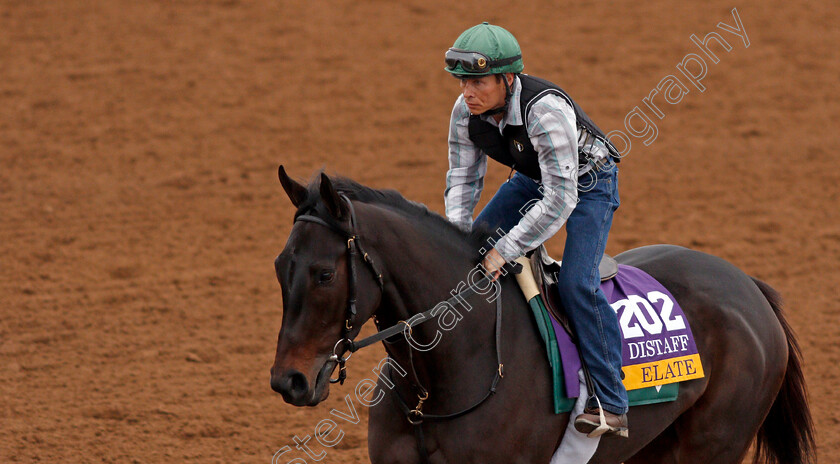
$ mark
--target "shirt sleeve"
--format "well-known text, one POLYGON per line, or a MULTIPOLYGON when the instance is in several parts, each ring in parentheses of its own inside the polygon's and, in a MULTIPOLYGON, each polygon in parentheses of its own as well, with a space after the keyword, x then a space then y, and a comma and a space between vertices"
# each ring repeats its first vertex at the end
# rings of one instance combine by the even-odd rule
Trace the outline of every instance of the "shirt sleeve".
POLYGON ((543 198, 527 205, 518 213, 523 215, 519 223, 498 241, 494 247, 506 261, 511 261, 540 245, 560 229, 571 214, 578 200, 577 182, 578 176, 578 136, 574 111, 567 103, 556 96, 549 94, 533 104, 528 115, 527 130, 531 142, 537 152, 541 173, 543 198))
POLYGON ((472 216, 484 185, 484 178, 487 168, 486 155, 477 148, 469 138, 468 124, 470 115, 468 108, 461 95, 456 102, 451 116, 448 140, 449 150, 449 169, 446 176, 445 205, 445 212, 449 221, 466 230, 471 230, 473 220, 472 216))

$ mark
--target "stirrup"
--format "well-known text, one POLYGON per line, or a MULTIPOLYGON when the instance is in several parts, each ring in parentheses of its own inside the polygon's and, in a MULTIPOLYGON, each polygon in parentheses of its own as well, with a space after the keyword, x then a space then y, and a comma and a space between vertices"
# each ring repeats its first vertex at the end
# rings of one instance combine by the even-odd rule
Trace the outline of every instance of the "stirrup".
POLYGON ((598 405, 599 415, 599 425, 594 430, 587 434, 587 437, 592 438, 597 438, 609 432, 621 437, 628 438, 629 435, 628 430, 620 430, 614 429, 607 425, 603 408, 598 397, 594 396, 595 399, 598 405))
POLYGON ((610 430, 610 427, 606 423, 604 412, 599 399, 596 395, 593 395, 598 405, 599 415, 599 425, 594 430, 587 434, 587 437, 592 438, 596 438, 601 436, 610 430))

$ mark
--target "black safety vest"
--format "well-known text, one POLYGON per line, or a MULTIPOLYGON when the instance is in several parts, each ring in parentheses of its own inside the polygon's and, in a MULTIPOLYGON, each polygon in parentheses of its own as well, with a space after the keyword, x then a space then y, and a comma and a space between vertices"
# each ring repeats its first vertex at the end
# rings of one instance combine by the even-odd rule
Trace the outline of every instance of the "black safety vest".
MULTIPOLYGON (((602 132, 581 108, 558 86, 546 80, 520 73, 519 77, 521 85, 520 104, 523 125, 507 125, 500 134, 498 127, 487 121, 482 120, 479 115, 471 115, 468 127, 470 140, 486 154, 497 161, 514 169, 537 181, 541 181, 541 173, 537 153, 532 144, 527 133, 527 115, 533 103, 548 94, 557 95, 565 100, 574 110, 578 127, 587 132, 604 143, 615 161, 619 162, 619 153, 602 132)), ((589 156, 579 148, 579 163, 583 164, 587 162, 589 156)))

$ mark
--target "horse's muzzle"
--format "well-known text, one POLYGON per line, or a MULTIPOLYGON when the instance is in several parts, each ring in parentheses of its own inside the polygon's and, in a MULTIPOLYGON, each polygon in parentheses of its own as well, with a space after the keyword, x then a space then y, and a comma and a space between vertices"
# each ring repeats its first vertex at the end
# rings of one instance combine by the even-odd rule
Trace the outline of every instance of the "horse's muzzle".
POLYGON ((302 373, 294 369, 288 369, 279 375, 275 375, 272 371, 271 382, 271 388, 275 391, 281 394, 286 402, 296 406, 304 406, 310 403, 310 394, 308 381, 306 376, 302 373))

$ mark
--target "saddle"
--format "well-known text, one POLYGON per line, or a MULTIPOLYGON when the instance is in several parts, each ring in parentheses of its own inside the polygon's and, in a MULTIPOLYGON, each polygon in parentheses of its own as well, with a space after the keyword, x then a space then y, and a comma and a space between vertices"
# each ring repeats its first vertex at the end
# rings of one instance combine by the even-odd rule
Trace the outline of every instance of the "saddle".
MULTIPOLYGON (((604 255, 599 266, 601 287, 616 313, 620 324, 623 317, 626 322, 645 317, 642 313, 658 319, 665 330, 642 333, 643 340, 622 338, 622 379, 628 391, 628 401, 631 406, 671 401, 677 398, 680 382, 704 376, 699 355, 685 315, 674 298, 667 289, 645 272, 631 266, 619 266, 613 258, 604 255), (641 352, 646 342, 663 349, 641 352), (673 324, 671 328, 664 327, 663 312, 670 311, 664 318, 673 324), (648 310, 640 308, 637 302, 643 299, 648 310), (674 340, 681 341, 674 346, 674 340)), ((528 258, 522 257, 516 260, 523 270, 515 276, 534 316, 540 337, 545 344, 553 379, 555 413, 572 410, 570 399, 579 397, 579 371, 583 368, 588 392, 594 391, 591 379, 581 361, 578 340, 560 299, 560 292, 567 289, 558 288, 559 263, 547 256, 545 249, 539 248, 528 258)))
MULTIPOLYGON (((541 294, 548 310, 571 337, 573 341, 577 343, 576 335, 572 329, 567 315, 559 298, 558 279, 557 274, 562 264, 549 256, 545 247, 541 245, 532 252, 530 258, 521 257, 515 261, 532 272, 523 272, 516 277, 526 296, 526 300, 530 300, 534 295, 541 294)), ((602 282, 606 281, 616 276, 618 272, 618 265, 616 260, 608 255, 604 254, 599 264, 599 275, 602 282)))

